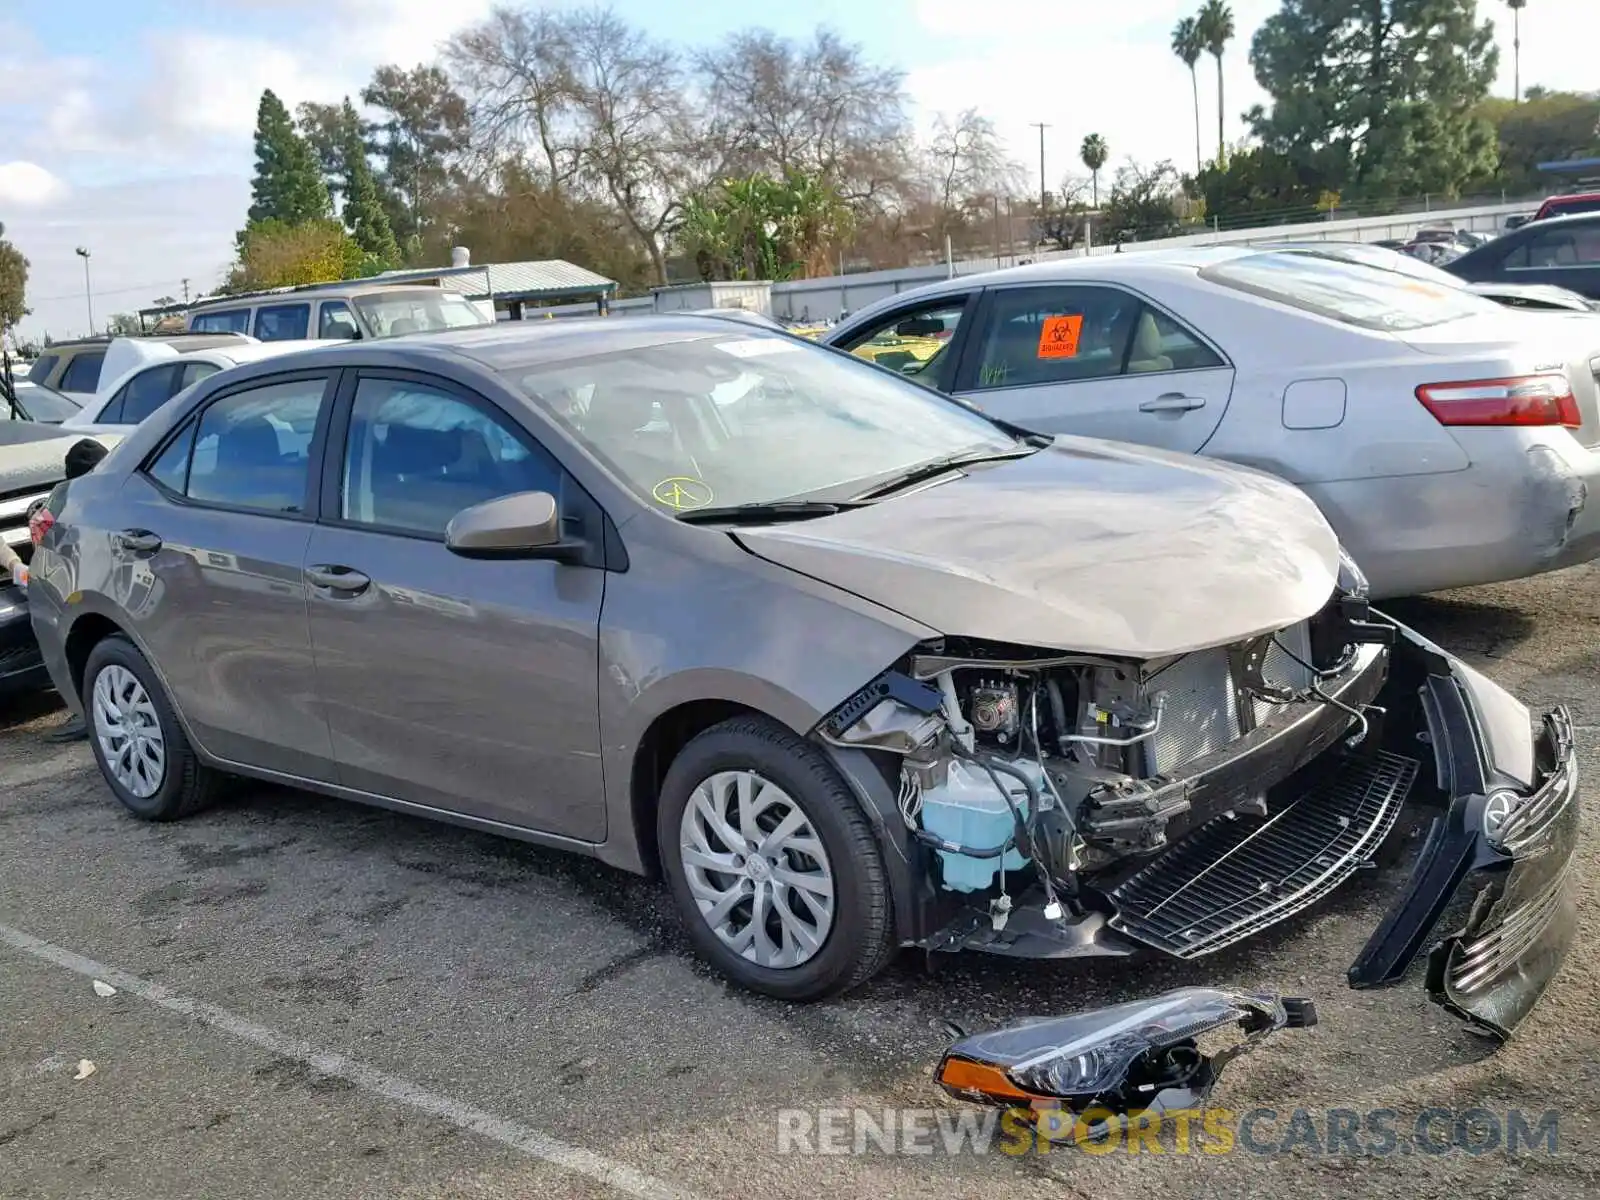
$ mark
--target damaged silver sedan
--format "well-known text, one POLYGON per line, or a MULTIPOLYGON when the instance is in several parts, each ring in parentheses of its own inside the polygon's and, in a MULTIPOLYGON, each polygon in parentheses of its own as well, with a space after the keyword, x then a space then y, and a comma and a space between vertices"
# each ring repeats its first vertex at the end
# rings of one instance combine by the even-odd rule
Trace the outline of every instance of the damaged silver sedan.
POLYGON ((1567 872, 1578 817, 1571 722, 1558 710, 1536 732, 1525 708, 1501 689, 1368 606, 1362 577, 1311 500, 1282 480, 1220 462, 1109 442, 1024 433, 846 355, 758 326, 682 316, 487 328, 313 350, 226 371, 173 400, 89 475, 57 490, 36 526, 32 618, 54 683, 88 714, 107 786, 134 815, 166 821, 199 809, 233 775, 270 779, 592 855, 628 870, 662 873, 697 950, 730 979, 771 996, 812 1001, 861 985, 901 946, 1043 958, 1206 955, 1261 931, 1325 897, 1377 853, 1408 806, 1431 813, 1434 827, 1407 888, 1350 975, 1359 987, 1394 981, 1434 941, 1428 983, 1442 1003, 1492 1032, 1507 1034, 1543 990, 1573 932, 1567 872), (1477 891, 1459 926, 1435 930, 1463 887, 1477 891))

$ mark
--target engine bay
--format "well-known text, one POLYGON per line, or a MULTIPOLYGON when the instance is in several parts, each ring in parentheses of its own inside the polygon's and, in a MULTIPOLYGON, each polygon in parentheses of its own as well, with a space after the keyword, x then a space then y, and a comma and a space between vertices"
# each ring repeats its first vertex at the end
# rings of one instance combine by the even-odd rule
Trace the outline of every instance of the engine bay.
POLYGON ((1044 917, 1083 916, 1085 885, 1162 851, 1205 819, 1268 816, 1269 789, 1306 760, 1274 752, 1270 740, 1289 714, 1314 717, 1326 731, 1307 753, 1359 746, 1377 712, 1339 697, 1339 684, 1374 656, 1360 649, 1386 643, 1391 630, 1367 622, 1365 604, 1341 596, 1308 621, 1239 643, 1137 662, 952 638, 925 643, 846 702, 821 726, 820 734, 835 745, 876 751, 896 790, 899 815, 910 837, 932 851, 936 888, 987 903, 994 930, 1004 928, 1015 892, 1042 888, 1044 917), (1228 787, 1210 786, 1204 812, 1192 813, 1202 780, 1212 784, 1226 774, 1228 787))

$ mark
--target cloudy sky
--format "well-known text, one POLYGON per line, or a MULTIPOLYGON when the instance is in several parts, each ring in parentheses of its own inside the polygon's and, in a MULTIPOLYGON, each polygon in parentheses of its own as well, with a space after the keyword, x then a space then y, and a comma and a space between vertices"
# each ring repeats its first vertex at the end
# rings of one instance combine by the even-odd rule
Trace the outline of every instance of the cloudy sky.
MULTIPOLYGON (((442 38, 485 14, 492 0, 277 0, 260 6, 229 0, 7 0, 0 4, 0 222, 31 261, 28 331, 64 336, 88 328, 80 245, 89 248, 96 323, 112 312, 134 309, 160 295, 210 288, 221 277, 247 204, 253 122, 260 91, 269 85, 290 104, 356 93, 377 64, 427 61, 442 38)), ((746 0, 615 0, 618 13, 664 38, 701 45, 756 22, 797 37, 823 23, 864 44, 875 58, 901 66, 920 120, 973 105, 992 117, 1037 184, 1038 134, 1029 124, 1046 121, 1046 159, 1052 184, 1072 165, 1084 134, 1100 131, 1110 142, 1114 160, 1193 159, 1190 80, 1168 48, 1171 26, 1199 0, 823 0, 759 7, 746 0)), ((1599 88, 1600 0, 1534 0, 1523 13, 1523 81, 1555 88, 1599 88)), ((1251 35, 1278 0, 1232 0, 1240 35, 1224 62, 1230 141, 1244 134, 1237 114, 1262 99, 1245 60, 1251 35)), ((1511 94, 1511 23, 1499 1, 1480 0, 1480 9, 1495 16, 1502 45, 1501 94, 1511 94)), ((1215 67, 1206 59, 1200 76, 1202 112, 1215 112, 1215 67)))

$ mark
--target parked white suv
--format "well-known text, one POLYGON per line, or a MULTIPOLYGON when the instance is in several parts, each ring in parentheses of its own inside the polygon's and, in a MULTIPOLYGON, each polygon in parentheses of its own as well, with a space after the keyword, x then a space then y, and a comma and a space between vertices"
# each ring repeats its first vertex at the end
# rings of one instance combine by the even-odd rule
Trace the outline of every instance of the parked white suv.
POLYGON ((340 283, 209 300, 190 309, 186 326, 190 332, 247 334, 262 342, 310 340, 350 340, 432 330, 494 324, 493 314, 461 294, 435 286, 340 283))

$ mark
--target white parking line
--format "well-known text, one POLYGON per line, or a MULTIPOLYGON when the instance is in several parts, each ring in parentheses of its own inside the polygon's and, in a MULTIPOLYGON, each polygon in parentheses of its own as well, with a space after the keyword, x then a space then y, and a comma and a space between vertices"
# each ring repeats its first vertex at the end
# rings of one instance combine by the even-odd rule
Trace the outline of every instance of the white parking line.
POLYGON ((503 1118, 369 1066, 338 1053, 321 1050, 304 1041, 262 1026, 214 1005, 172 992, 163 986, 93 960, 0 923, 0 942, 18 951, 92 979, 102 980, 164 1009, 198 1021, 218 1031, 278 1055, 293 1059, 324 1075, 343 1079, 363 1090, 414 1109, 494 1141, 527 1156, 589 1178, 641 1200, 695 1200, 693 1194, 583 1148, 572 1145, 513 1120, 503 1118))

